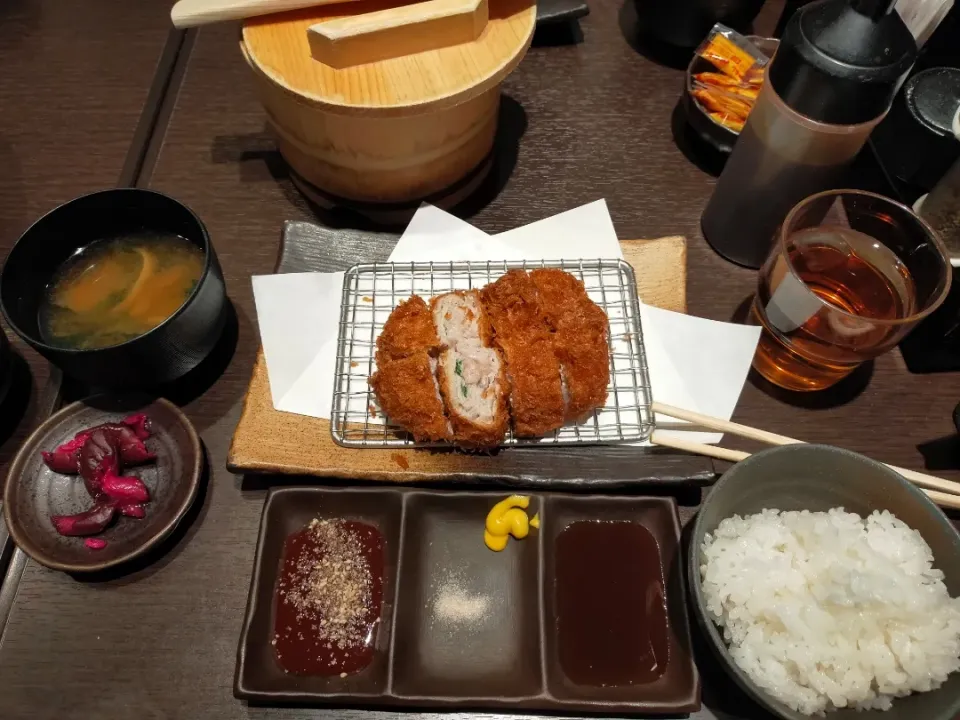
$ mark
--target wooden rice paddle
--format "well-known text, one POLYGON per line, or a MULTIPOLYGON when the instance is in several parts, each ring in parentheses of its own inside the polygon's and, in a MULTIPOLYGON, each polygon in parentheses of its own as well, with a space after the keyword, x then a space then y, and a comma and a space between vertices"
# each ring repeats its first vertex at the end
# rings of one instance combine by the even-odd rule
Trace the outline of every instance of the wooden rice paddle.
POLYGON ((354 1, 356 0, 179 0, 171 9, 171 19, 175 28, 186 28, 219 22, 244 19, 269 14, 318 6, 354 1))
POLYGON ((320 22, 309 27, 308 38, 313 58, 336 69, 472 42, 477 39, 486 27, 489 17, 487 0, 428 0, 383 10, 341 17, 320 22))
MULTIPOLYGON (((472 42, 481 36, 489 19, 488 0, 427 0, 423 2, 405 3, 372 12, 361 12, 322 20, 308 28, 308 41, 313 58, 331 67, 339 69, 472 42)), ((278 12, 353 1, 349 0, 181 0, 171 9, 171 18, 175 27, 182 28, 228 20, 244 19, 278 12)))

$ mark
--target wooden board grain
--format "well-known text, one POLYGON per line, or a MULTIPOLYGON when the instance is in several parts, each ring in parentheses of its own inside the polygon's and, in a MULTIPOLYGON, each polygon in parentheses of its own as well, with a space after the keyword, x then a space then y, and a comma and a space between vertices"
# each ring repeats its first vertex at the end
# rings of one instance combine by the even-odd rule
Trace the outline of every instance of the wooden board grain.
MULTIPOLYGON (((541 479, 545 482, 556 480, 563 484, 563 474, 554 459, 565 452, 573 456, 589 452, 595 454, 597 467, 602 467, 601 457, 616 462, 634 462, 649 450, 634 448, 591 448, 509 449, 491 455, 463 453, 451 450, 375 449, 350 449, 337 446, 330 436, 330 421, 274 410, 265 360, 261 350, 257 357, 240 419, 234 434, 227 462, 228 468, 234 472, 275 473, 400 482, 408 482, 466 476, 524 482, 537 477, 536 466, 546 460, 545 453, 551 456, 548 472, 554 477, 541 479)), ((621 241, 624 257, 635 268, 639 295, 645 303, 680 312, 685 312, 685 286, 686 242, 683 237, 621 241)), ((586 480, 577 473, 566 480, 581 482, 586 480)), ((634 467, 635 478, 644 475, 640 467, 634 467)), ((628 482, 630 477, 620 477, 620 482, 628 482)))

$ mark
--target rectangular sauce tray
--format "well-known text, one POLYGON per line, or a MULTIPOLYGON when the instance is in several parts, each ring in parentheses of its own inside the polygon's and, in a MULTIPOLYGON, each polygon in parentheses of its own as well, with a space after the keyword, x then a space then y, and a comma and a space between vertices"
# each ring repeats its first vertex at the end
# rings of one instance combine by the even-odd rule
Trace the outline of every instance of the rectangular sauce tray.
MULTIPOLYGON (((440 492, 410 489, 288 488, 272 489, 264 506, 245 620, 239 644, 234 695, 255 704, 327 704, 368 707, 507 708, 566 712, 676 714, 695 712, 700 706, 700 682, 692 657, 677 507, 672 497, 623 497, 530 493, 529 516, 539 512, 541 527, 522 540, 510 539, 505 550, 493 553, 483 543, 486 514, 507 494, 484 492, 440 492), (634 684, 604 685, 572 683, 561 662, 558 617, 563 617, 558 580, 559 534, 581 521, 629 523, 643 527, 655 543, 660 567, 632 567, 662 579, 664 596, 666 664, 658 678, 634 684), (354 521, 375 527, 384 539, 383 599, 373 658, 363 670, 343 677, 286 674, 279 664, 273 644, 277 588, 285 540, 315 519, 354 521)), ((629 556, 611 546, 603 559, 629 556)), ((617 600, 604 596, 599 607, 617 600)), ((626 559, 618 568, 630 572, 626 559)))

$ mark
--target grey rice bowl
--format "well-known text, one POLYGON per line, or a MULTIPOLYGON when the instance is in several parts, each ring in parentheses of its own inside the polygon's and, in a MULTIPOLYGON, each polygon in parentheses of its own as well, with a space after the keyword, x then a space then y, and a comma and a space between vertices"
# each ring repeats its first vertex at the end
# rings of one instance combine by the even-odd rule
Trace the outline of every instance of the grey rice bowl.
MULTIPOLYGON (((778 717, 787 720, 803 720, 810 717, 788 707, 759 687, 735 662, 709 609, 700 568, 704 563, 703 545, 706 534, 713 534, 723 520, 735 515, 746 516, 768 509, 822 512, 839 507, 865 518, 873 512, 887 510, 919 533, 933 552, 933 566, 944 573, 943 582, 952 599, 960 595, 960 536, 953 524, 920 490, 888 467, 858 454, 830 446, 798 444, 773 448, 757 453, 729 469, 711 490, 702 505, 692 528, 688 559, 689 586, 698 623, 724 669, 751 698, 778 717)), ((828 712, 826 717, 833 720, 953 720, 960 711, 960 673, 954 672, 940 688, 895 699, 890 710, 858 710, 847 708, 828 712)))

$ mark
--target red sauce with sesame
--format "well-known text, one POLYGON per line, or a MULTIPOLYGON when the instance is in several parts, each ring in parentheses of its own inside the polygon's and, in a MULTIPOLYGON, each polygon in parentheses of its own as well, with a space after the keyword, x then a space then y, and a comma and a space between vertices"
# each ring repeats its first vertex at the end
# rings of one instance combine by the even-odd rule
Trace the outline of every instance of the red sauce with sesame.
POLYGON ((569 680, 578 685, 606 687, 652 683, 664 673, 668 660, 668 626, 662 569, 656 540, 644 526, 633 522, 604 522, 582 521, 573 523, 560 532, 555 542, 556 562, 557 642, 560 666, 569 680))
POLYGON ((356 673, 368 666, 374 657, 383 596, 384 540, 379 530, 367 524, 351 521, 312 521, 311 526, 289 536, 285 542, 275 605, 274 646, 278 663, 284 671, 291 674, 328 676, 356 673))

